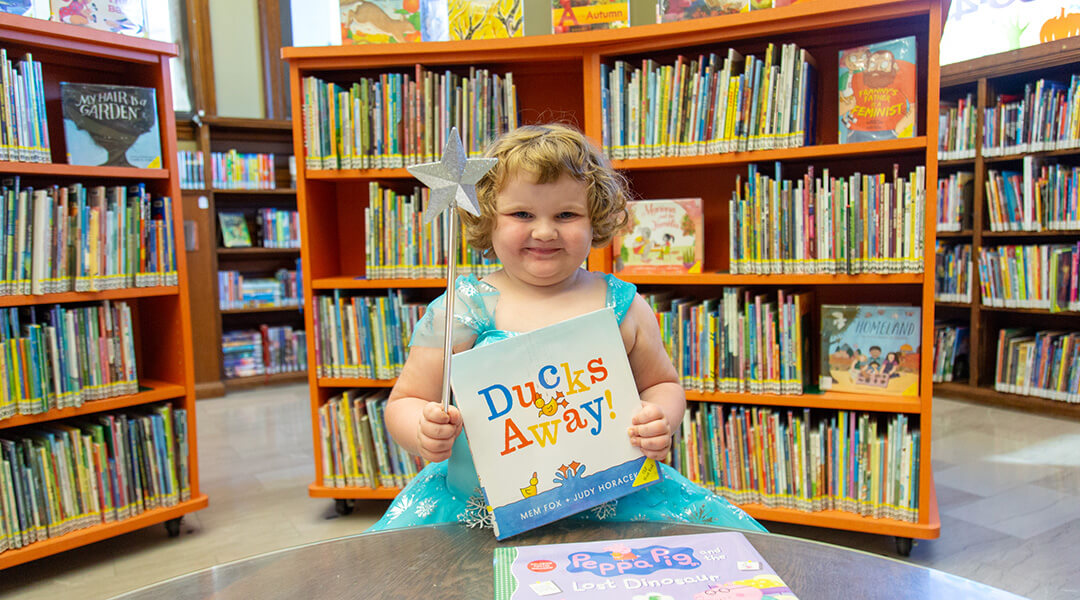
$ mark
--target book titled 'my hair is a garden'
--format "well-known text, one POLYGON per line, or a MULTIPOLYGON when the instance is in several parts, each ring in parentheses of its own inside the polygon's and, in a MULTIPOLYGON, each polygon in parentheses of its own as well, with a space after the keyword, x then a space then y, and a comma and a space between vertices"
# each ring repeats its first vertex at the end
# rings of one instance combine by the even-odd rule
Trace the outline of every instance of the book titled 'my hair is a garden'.
POLYGON ((614 500, 660 480, 658 465, 630 443, 627 431, 640 400, 613 310, 606 308, 453 356, 451 382, 483 493, 493 515, 495 535, 500 540, 614 500))
POLYGON ((162 167, 161 144, 155 89, 131 86, 62 82, 60 86, 65 138, 68 163, 74 165, 158 168, 162 167))

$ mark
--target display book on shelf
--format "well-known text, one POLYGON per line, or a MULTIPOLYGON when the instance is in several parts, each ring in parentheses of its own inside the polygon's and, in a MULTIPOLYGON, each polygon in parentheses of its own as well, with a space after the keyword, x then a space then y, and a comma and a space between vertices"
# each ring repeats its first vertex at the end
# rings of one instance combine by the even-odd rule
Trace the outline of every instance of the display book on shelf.
MULTIPOLYGON (((689 154, 616 160, 640 198, 704 197, 706 239, 702 274, 627 276, 643 290, 678 296, 684 285, 760 288, 771 298, 780 287, 813 294, 813 315, 821 304, 857 301, 862 304, 902 301, 922 308, 919 348, 929 348, 932 341, 933 254, 926 251, 935 236, 930 227, 916 233, 923 243, 910 257, 913 272, 873 273, 871 267, 844 274, 777 272, 769 276, 730 273, 727 207, 734 180, 752 164, 791 163, 829 166, 842 180, 858 173, 883 173, 891 184, 895 162, 905 175, 925 165, 925 177, 936 180, 936 121, 924 107, 937 107, 937 47, 943 15, 937 2, 867 1, 854 8, 843 2, 824 0, 768 11, 610 31, 493 41, 348 48, 293 48, 282 51, 290 66, 296 156, 313 147, 314 161, 298 160, 298 201, 305 244, 302 250, 305 303, 361 304, 353 296, 406 300, 402 304, 425 304, 445 283, 439 279, 375 279, 367 268, 368 236, 356 235, 365 223, 365 202, 371 182, 407 195, 415 184, 403 169, 370 169, 390 154, 411 154, 419 161, 440 147, 443 126, 458 125, 471 152, 482 148, 481 127, 490 127, 494 119, 461 120, 477 112, 463 109, 472 102, 507 102, 518 109, 504 115, 538 123, 559 116, 575 120, 594 141, 602 142, 612 100, 601 83, 601 67, 623 57, 654 56, 658 65, 674 65, 678 53, 690 57, 683 65, 729 44, 741 54, 763 57, 771 36, 803 44, 819 65, 831 65, 841 49, 914 34, 920 78, 916 135, 912 138, 840 145, 835 127, 819 127, 810 145, 721 154, 689 154), (322 159, 330 153, 311 125, 329 121, 338 103, 345 103, 354 126, 324 130, 329 137, 342 131, 360 159, 326 168, 322 159), (350 93, 361 80, 371 89, 399 91, 406 117, 394 128, 382 129, 383 108, 350 93), (474 87, 489 94, 465 97, 450 92, 458 82, 478 73, 493 83, 493 72, 504 85, 513 72, 512 98, 498 85, 474 87), (381 152, 371 145, 369 123, 376 123, 380 137, 392 132, 406 146, 381 152), (537 64, 531 56, 541 47, 546 59, 537 64), (425 95, 404 95, 413 87, 425 95), (485 75, 484 65, 499 65, 485 75)), ((920 354, 917 395, 911 397, 830 393, 784 394, 689 390, 690 404, 705 407, 744 403, 752 410, 789 407, 807 410, 808 419, 840 419, 839 433, 861 429, 860 417, 873 422, 902 415, 929 440, 931 405, 929 356, 920 354)), ((867 518, 837 506, 812 513, 757 501, 742 505, 754 516, 766 519, 891 534, 904 539, 937 537, 939 526, 927 443, 917 447, 917 509, 913 523, 894 518, 867 518)), ((398 488, 336 487, 322 477, 327 460, 320 437, 320 411, 350 388, 389 388, 394 382, 320 368, 314 360, 321 326, 327 326, 313 309, 305 314, 311 357, 311 399, 317 475, 309 490, 312 496, 336 498, 343 509, 356 499, 393 497, 398 488)), ((819 124, 837 123, 837 75, 829 66, 820 72, 814 120, 819 124)), ((692 129, 667 118, 660 141, 678 148, 692 129)), ((593 251, 589 268, 611 272, 610 249, 593 251)), ((927 190, 925 222, 934 223, 934 188, 927 190)), ((355 314, 338 309, 343 327, 352 327, 355 314)), ((409 319, 379 325, 393 331, 409 319)), ((333 148, 339 157, 346 147, 339 141, 333 148)), ((686 109, 690 115, 695 104, 687 94, 686 109)), ((409 160, 390 156, 392 164, 409 160)), ((782 54, 777 43, 776 67, 782 54)))
POLYGON ((194 333, 197 346, 212 349, 198 354, 195 361, 196 389, 199 398, 221 396, 228 390, 304 380, 306 349, 298 302, 274 302, 297 277, 300 240, 294 190, 290 135, 291 122, 283 120, 210 117, 194 130, 196 151, 181 153, 183 196, 203 243, 189 253, 189 274, 193 288, 192 311, 199 321, 214 324, 194 333), (201 197, 206 199, 206 210, 196 210, 201 197), (243 289, 251 288, 245 303, 243 289))
MULTIPOLYGON (((1071 99, 1080 84, 1080 70, 1074 66, 1079 55, 1064 39, 942 67, 942 106, 972 102, 968 118, 947 119, 951 131, 970 131, 967 158, 947 160, 939 177, 944 180, 962 173, 974 183, 954 204, 965 220, 951 232, 941 253, 959 265, 958 274, 967 274, 968 298, 945 297, 939 304, 941 350, 946 353, 967 354, 966 361, 936 360, 943 367, 938 379, 953 378, 934 386, 939 394, 1049 414, 1080 417, 1080 383, 1067 367, 1080 351, 1080 321, 1077 317, 1077 244, 1080 240, 1075 201, 1080 150, 1080 115, 1071 99), (954 363, 960 373, 943 368, 954 363)), ((939 278, 955 288, 961 279, 945 276, 939 278)), ((943 149, 954 151, 961 148, 954 144, 943 149)))
MULTIPOLYGON (((191 342, 185 259, 180 235, 181 209, 174 203, 167 218, 154 219, 173 242, 174 267, 141 284, 128 268, 96 273, 114 277, 91 290, 81 291, 73 271, 51 270, 69 281, 51 281, 53 293, 0 295, 5 320, 4 343, 12 360, 39 357, 23 380, 4 376, 5 393, 30 397, 23 412, 0 419, 4 473, 0 568, 5 568, 164 521, 171 534, 179 533, 179 517, 208 505, 198 481, 191 342), (82 368, 63 372, 56 368, 75 360, 82 368), (83 345, 89 332, 104 345, 83 345), (111 356, 92 351, 111 347, 111 356), (164 276, 175 269, 175 283, 164 276)), ((32 53, 40 60, 43 99, 59 102, 61 82, 104 82, 154 88, 157 98, 171 98, 169 60, 177 53, 174 45, 0 13, 0 44, 12 57, 32 53)), ((65 165, 63 129, 59 112, 47 112, 51 164, 0 162, 0 168, 23 186, 60 191, 102 185, 126 191, 140 183, 153 199, 178 197, 173 111, 160 100, 156 107, 164 165, 157 169, 65 165)), ((110 265, 133 266, 117 236, 125 227, 101 228, 108 236, 104 258, 110 265)), ((53 209, 60 196, 50 192, 40 201, 53 209)), ((49 235, 63 232, 61 219, 52 222, 49 235)), ((132 196, 126 216, 135 217, 136 196, 132 196)), ((41 246, 29 256, 53 256, 41 246)), ((121 194, 108 197, 110 209, 121 194)), ((128 236, 135 243, 146 236, 128 236)))

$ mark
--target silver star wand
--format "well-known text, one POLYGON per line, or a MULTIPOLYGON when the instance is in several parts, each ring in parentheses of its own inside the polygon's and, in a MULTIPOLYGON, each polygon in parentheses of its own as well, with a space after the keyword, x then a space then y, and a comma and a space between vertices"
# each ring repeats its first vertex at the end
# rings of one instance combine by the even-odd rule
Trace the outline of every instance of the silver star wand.
POLYGON ((431 189, 430 199, 423 215, 423 223, 430 223, 446 209, 450 209, 449 229, 446 250, 447 262, 443 374, 441 399, 443 411, 447 413, 450 396, 450 368, 455 297, 457 239, 459 226, 455 207, 461 208, 478 217, 480 213, 475 187, 480 178, 498 162, 495 158, 468 159, 456 127, 450 130, 440 161, 409 166, 406 170, 431 189))

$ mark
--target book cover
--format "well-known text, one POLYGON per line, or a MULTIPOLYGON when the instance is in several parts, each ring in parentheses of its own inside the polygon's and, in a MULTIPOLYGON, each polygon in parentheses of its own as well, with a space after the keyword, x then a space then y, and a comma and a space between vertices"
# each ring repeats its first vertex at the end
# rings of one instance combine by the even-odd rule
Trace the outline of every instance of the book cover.
POLYGON ((750 11, 750 0, 659 0, 657 7, 660 22, 669 22, 746 12, 750 11))
POLYGON ((824 390, 890 395, 916 396, 919 391, 921 308, 917 306, 885 305, 826 305, 821 306, 821 368, 819 385, 824 390))
POLYGON ((916 40, 914 35, 902 38, 843 50, 839 52, 839 142, 843 143, 908 138, 915 136, 917 108, 916 65, 916 40))
POLYGON ((454 355, 451 376, 452 386, 483 493, 492 515, 496 537, 500 540, 614 500, 659 481, 660 473, 656 463, 631 444, 627 432, 640 401, 613 310, 609 307, 552 325, 454 355))
POLYGON ((631 598, 635 600, 705 600, 720 599, 797 600, 796 596, 741 532, 728 531, 699 534, 546 545, 497 547, 494 551, 495 600, 594 598, 631 598))
POLYGON ((221 233, 223 247, 230 248, 251 247, 251 240, 244 213, 238 213, 220 212, 218 215, 221 233))
POLYGON ((448 0, 447 7, 450 40, 489 39, 519 37, 523 36, 523 0, 448 0))
POLYGON ((421 41, 421 0, 340 0, 341 39, 343 45, 421 41))
POLYGON ((97 29, 144 37, 148 36, 148 19, 144 0, 51 0, 51 8, 54 19, 61 22, 91 27, 97 29))
POLYGON ((563 33, 592 30, 621 28, 629 26, 629 2, 614 0, 552 0, 552 20, 554 33, 563 33))
POLYGON ((146 87, 60 82, 61 102, 68 163, 74 165, 158 168, 162 167, 161 146, 155 89, 146 87))
POLYGON ((664 200, 642 200, 627 202, 630 217, 626 227, 615 234, 612 244, 615 274, 668 274, 701 273, 703 260, 703 209, 701 197, 664 200))
POLYGON ((49 9, 48 0, 0 0, 0 12, 38 18, 49 19, 49 9))

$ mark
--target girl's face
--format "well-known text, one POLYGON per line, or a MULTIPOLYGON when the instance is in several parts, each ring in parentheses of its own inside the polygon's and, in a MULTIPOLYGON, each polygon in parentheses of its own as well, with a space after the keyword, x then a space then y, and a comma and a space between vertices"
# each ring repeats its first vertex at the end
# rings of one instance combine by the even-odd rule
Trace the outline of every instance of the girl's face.
POLYGON ((496 218, 492 238, 493 249, 508 274, 530 285, 545 286, 557 284, 571 276, 583 263, 590 252, 593 232, 587 202, 586 185, 565 174, 555 182, 544 184, 534 184, 530 175, 513 177, 496 197, 496 218))

